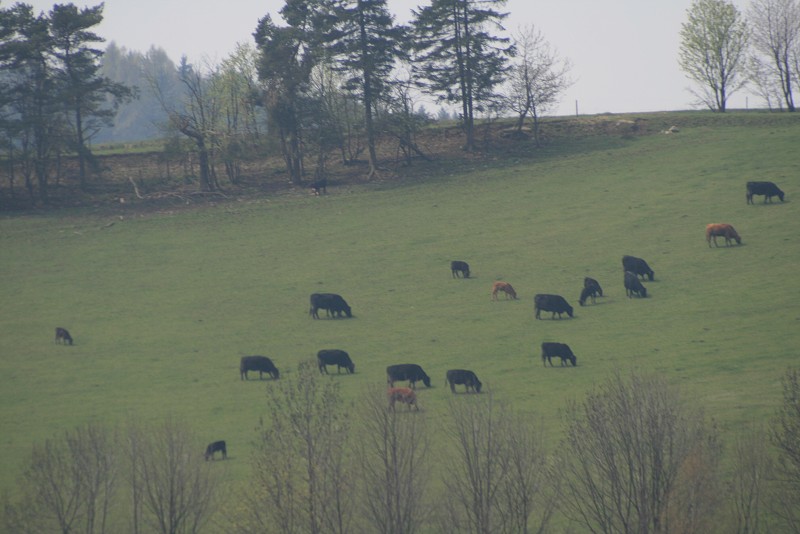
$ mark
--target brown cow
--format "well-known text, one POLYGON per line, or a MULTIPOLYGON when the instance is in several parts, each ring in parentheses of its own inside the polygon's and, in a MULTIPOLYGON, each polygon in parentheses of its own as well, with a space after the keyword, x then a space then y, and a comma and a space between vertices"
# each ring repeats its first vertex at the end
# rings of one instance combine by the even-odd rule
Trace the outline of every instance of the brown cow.
POLYGON ((493 283, 492 290, 492 300, 497 300, 497 295, 500 290, 506 294, 506 298, 510 297, 513 299, 517 299, 517 295, 513 287, 507 282, 501 281, 497 281, 493 283))
POLYGON ((714 246, 718 246, 716 239, 717 236, 725 237, 726 246, 730 246, 732 240, 736 240, 737 244, 741 244, 741 238, 734 228, 730 224, 722 223, 713 223, 706 226, 706 237, 709 247, 711 247, 711 241, 713 237, 714 246))
POLYGON ((409 411, 412 405, 419 411, 415 391, 408 387, 399 387, 395 388, 393 387, 388 389, 387 394, 389 401, 389 407, 391 410, 395 410, 395 402, 407 403, 409 411))

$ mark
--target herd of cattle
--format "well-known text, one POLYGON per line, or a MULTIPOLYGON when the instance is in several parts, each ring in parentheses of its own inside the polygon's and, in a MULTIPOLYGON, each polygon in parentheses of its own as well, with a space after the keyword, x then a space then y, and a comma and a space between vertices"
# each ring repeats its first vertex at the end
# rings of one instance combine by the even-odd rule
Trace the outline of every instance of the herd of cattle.
MULTIPOLYGON (((389 365, 386 370, 388 388, 387 393, 389 408, 393 410, 397 402, 419 410, 415 389, 416 383, 421 382, 427 387, 431 387, 431 379, 418 364, 389 365), (395 382, 408 382, 408 387, 395 387, 395 382)), ((647 298, 647 291, 642 282, 645 278, 650 281, 654 281, 654 272, 644 259, 625 254, 622 258, 624 288, 629 299, 635 295, 641 298, 647 298)), ((319 319, 319 309, 325 310, 328 318, 352 317, 352 309, 341 295, 330 293, 315 293, 310 296, 309 315, 314 319, 319 319)), ((535 319, 541 319, 541 312, 551 312, 551 320, 564 314, 573 318, 573 308, 563 296, 554 294, 535 294, 534 299, 535 319)), ((273 361, 265 355, 242 356, 240 363, 240 380, 248 380, 248 372, 258 372, 261 380, 266 372, 273 379, 279 379, 280 373, 273 361)), ((320 373, 328 374, 327 367, 336 365, 338 374, 344 368, 349 375, 355 373, 355 365, 347 352, 340 349, 323 349, 318 352, 317 359, 320 373)), ((577 366, 577 358, 567 343, 543 342, 541 346, 541 356, 543 364, 553 366, 552 359, 559 358, 562 366, 577 366)), ((455 394, 457 385, 463 385, 466 392, 480 393, 482 385, 474 371, 463 369, 451 369, 446 372, 446 383, 455 394)), ((769 203, 776 195, 783 203, 784 193, 771 181, 751 181, 746 183, 746 202, 752 205, 755 194, 764 196, 764 203, 769 203)), ((732 225, 715 223, 706 226, 706 239, 710 248, 712 240, 717 247, 716 237, 724 237, 727 247, 735 240, 737 244, 741 244, 741 238, 732 225)), ((603 289, 597 280, 585 276, 578 303, 583 307, 590 298, 593 303, 597 296, 603 297, 603 289)), ((497 300, 498 293, 504 293, 506 298, 517 299, 517 293, 509 282, 502 281, 493 282, 491 300, 497 300)), ((470 267, 466 261, 451 261, 450 267, 453 278, 470 278, 470 267)), ((206 460, 213 459, 216 452, 220 452, 225 460, 227 453, 225 441, 214 441, 207 446, 204 456, 206 460)), ((54 342, 72 345, 73 339, 65 328, 57 327, 54 342)))

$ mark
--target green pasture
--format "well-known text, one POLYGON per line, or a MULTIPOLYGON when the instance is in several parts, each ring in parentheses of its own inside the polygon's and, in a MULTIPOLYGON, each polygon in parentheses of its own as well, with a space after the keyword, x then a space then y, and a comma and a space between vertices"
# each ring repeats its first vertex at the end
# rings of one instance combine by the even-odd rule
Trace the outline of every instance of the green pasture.
POLYGON ((387 364, 418 363, 431 375, 433 388, 419 390, 422 413, 436 429, 445 418, 450 391, 443 384, 447 368, 472 368, 497 399, 542 421, 550 443, 558 440, 562 408, 616 371, 656 372, 680 387, 686 401, 703 407, 729 440, 747 422, 762 422, 773 415, 781 397, 780 378, 788 367, 797 366, 800 343, 800 187, 800 118, 793 115, 700 114, 702 121, 678 114, 672 118, 682 131, 675 135, 607 136, 559 141, 514 159, 488 158, 470 166, 411 167, 418 180, 329 188, 329 196, 290 195, 145 216, 122 210, 119 215, 67 210, 0 217, 0 491, 11 490, 34 443, 88 421, 159 420, 168 413, 190 423, 198 436, 198 453, 211 440, 226 439, 231 460, 223 464, 234 480, 245 481, 259 417, 269 418, 263 393, 270 380, 240 382, 237 363, 242 355, 261 354, 271 357, 286 377, 321 348, 347 349, 356 364, 356 375, 332 376, 353 401, 372 384, 384 384, 387 364), (645 282, 650 299, 627 299, 622 283, 621 256, 643 256, 655 271, 655 282, 645 282), (354 319, 311 320, 307 297, 314 292, 340 292, 353 308, 354 319), (575 319, 534 320, 533 297, 535 293, 562 293, 575 307, 575 319), (543 368, 539 353, 541 341, 566 341, 578 356, 577 368, 543 368), (744 183, 750 179, 773 180, 788 194, 784 203, 746 205, 744 183), (731 222, 743 237, 742 246, 708 248, 703 229, 710 222, 731 222), (578 307, 577 300, 586 275, 597 278, 606 294, 593 305, 578 307), (513 283, 521 299, 490 301, 491 283, 500 279, 513 283), (471 263, 473 278, 453 280, 448 263, 456 258, 471 263), (54 327, 68 327, 76 342, 73 347, 54 345, 54 327))

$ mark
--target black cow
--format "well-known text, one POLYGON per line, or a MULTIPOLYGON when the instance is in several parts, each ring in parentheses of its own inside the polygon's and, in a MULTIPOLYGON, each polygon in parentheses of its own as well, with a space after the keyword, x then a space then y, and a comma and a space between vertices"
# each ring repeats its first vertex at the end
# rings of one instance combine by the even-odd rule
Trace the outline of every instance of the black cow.
POLYGON ((267 373, 274 379, 279 379, 279 372, 270 358, 263 356, 256 355, 254 356, 242 356, 240 363, 240 379, 242 380, 249 379, 247 375, 248 371, 258 371, 260 381, 263 377, 263 373, 267 373))
POLYGON ((626 293, 630 299, 633 295, 635 293, 641 297, 647 297, 647 293, 646 289, 642 284, 639 279, 637 275, 632 272, 626 271, 624 275, 624 284, 626 291, 626 293))
POLYGON ((415 383, 421 380, 427 388, 431 386, 430 378, 419 365, 413 364, 400 364, 388 366, 386 370, 387 374, 387 381, 390 387, 393 387, 396 381, 408 380, 411 388, 415 388, 415 383))
POLYGON ((310 187, 312 193, 316 196, 323 194, 327 194, 327 178, 323 178, 318 180, 311 183, 309 187, 310 187))
POLYGON ((336 349, 324 349, 317 352, 319 371, 328 374, 327 369, 327 365, 337 365, 337 373, 340 373, 341 368, 345 368, 350 374, 354 374, 355 365, 350 358, 348 353, 342 350, 336 349))
POLYGON ((544 342, 541 344, 543 365, 546 367, 547 363, 550 363, 551 367, 553 366, 551 359, 558 356, 561 360, 561 365, 565 366, 567 361, 571 362, 572 366, 577 366, 577 359, 568 345, 563 343, 551 342, 544 342))
POLYGON ((221 452, 222 456, 222 459, 227 459, 226 442, 223 440, 213 442, 208 445, 204 454, 205 460, 214 459, 215 452, 221 452))
POLYGON ((552 312, 552 318, 554 318, 556 313, 558 313, 560 319, 562 313, 567 313, 569 317, 573 317, 573 309, 563 297, 559 295, 543 294, 538 294, 534 296, 535 314, 536 319, 540 319, 540 311, 548 311, 552 312))
POLYGON ((466 262, 462 261, 451 261, 451 273, 454 278, 458 278, 460 274, 464 278, 470 278, 470 270, 469 266, 466 262))
POLYGON ((465 385, 466 391, 467 393, 471 389, 477 393, 480 393, 482 384, 472 370, 454 369, 446 371, 446 384, 449 384, 451 391, 455 394, 455 385, 465 385))
POLYGON ((325 293, 315 293, 310 295, 310 307, 309 314, 315 319, 319 319, 318 309, 326 309, 326 316, 331 317, 342 317, 342 312, 348 317, 352 317, 351 308, 343 298, 339 294, 325 293))
POLYGON ((625 255, 622 257, 623 271, 630 272, 642 277, 647 276, 651 282, 654 278, 654 271, 652 270, 644 259, 639 258, 632 256, 625 255))
POLYGON ((589 277, 584 277, 584 285, 579 298, 579 305, 584 306, 588 298, 590 298, 594 304, 596 296, 603 296, 603 291, 598 281, 589 277))
POLYGON ((55 332, 55 343, 58 344, 60 343, 72 345, 73 343, 73 339, 68 331, 64 328, 60 327, 56 327, 55 332))
POLYGON ((746 198, 748 204, 753 204, 753 195, 764 195, 764 203, 771 202, 771 198, 774 196, 778 196, 783 203, 784 199, 784 192, 778 188, 775 183, 768 181, 749 181, 746 185, 746 198))

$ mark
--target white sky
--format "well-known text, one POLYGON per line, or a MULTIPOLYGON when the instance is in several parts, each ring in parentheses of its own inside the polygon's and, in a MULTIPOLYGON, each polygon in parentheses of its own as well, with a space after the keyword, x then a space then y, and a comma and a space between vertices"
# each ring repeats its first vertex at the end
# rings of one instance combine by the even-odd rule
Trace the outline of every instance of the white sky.
MULTIPOLYGON (((562 58, 568 58, 572 64, 571 74, 576 83, 565 92, 556 114, 575 114, 576 106, 581 114, 637 112, 692 109, 693 96, 686 90, 691 84, 678 67, 679 32, 692 0, 508 0, 504 10, 510 13, 504 24, 511 32, 525 25, 534 25, 562 58)), ((283 0, 105 0, 104 22, 95 29, 98 34, 126 49, 145 52, 153 45, 164 49, 176 64, 182 55, 197 64, 207 60, 213 64, 227 57, 238 43, 253 42, 252 35, 259 19, 268 13, 278 22, 283 0)), ((411 9, 429 0, 388 0, 388 5, 400 22, 408 22, 411 9)), ((744 92, 737 92, 728 101, 729 108, 758 107, 760 103, 757 98, 744 92)), ((42 0, 27 0, 36 12, 50 10, 55 2, 42 0)), ((748 0, 733 0, 734 5, 746 15, 748 0)), ((98 5, 99 1, 72 0, 79 7, 98 5)), ((0 6, 9 7, 13 2, 0 0, 0 6)), ((428 104, 428 111, 436 108, 428 104)))

